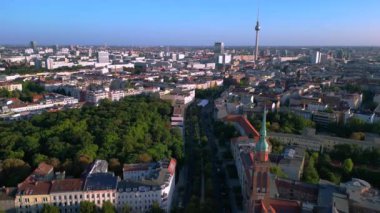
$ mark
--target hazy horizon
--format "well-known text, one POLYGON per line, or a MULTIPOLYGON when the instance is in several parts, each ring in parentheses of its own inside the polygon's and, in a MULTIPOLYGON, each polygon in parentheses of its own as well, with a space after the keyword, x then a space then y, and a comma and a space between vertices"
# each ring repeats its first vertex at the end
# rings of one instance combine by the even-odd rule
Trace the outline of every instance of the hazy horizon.
POLYGON ((90 1, 58 0, 54 1, 42 0, 32 0, 28 1, 16 0, 2 2, 2 12, 0 16, 2 23, 2 32, 0 36, 0 45, 26 45, 32 40, 41 45, 65 45, 76 44, 80 45, 137 46, 210 46, 216 41, 223 41, 226 46, 253 46, 255 37, 254 26, 256 22, 258 5, 260 5, 260 21, 261 25, 260 42, 261 46, 328 47, 352 47, 373 47, 380 46, 380 14, 378 10, 380 6, 380 1, 374 0, 369 0, 362 2, 355 0, 325 0, 311 1, 297 0, 285 1, 275 0, 271 1, 243 0, 230 1, 226 0, 211 0, 207 1, 197 0, 182 2, 172 0, 142 1, 96 0, 90 1))

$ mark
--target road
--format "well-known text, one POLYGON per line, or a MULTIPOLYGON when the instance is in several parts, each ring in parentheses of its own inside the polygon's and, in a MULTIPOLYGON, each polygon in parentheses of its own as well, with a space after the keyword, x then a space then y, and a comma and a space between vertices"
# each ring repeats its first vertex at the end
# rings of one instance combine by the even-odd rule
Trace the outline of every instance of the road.
MULTIPOLYGON (((233 194, 231 195, 231 190, 230 185, 226 177, 227 172, 223 163, 221 155, 219 152, 219 148, 214 134, 213 121, 214 105, 212 100, 205 107, 201 108, 199 118, 200 122, 200 126, 208 139, 207 148, 211 151, 207 161, 211 162, 212 169, 211 174, 211 179, 213 187, 212 197, 215 205, 215 212, 237 212, 233 194), (232 210, 231 206, 232 203, 232 210)), ((174 205, 182 207, 186 207, 189 203, 193 194, 193 187, 201 187, 194 185, 194 167, 196 166, 194 156, 194 149, 193 145, 197 143, 193 141, 194 129, 194 125, 189 125, 188 127, 190 137, 185 138, 186 154, 186 162, 183 167, 179 179, 179 183, 177 187, 181 185, 184 190, 182 194, 178 193, 176 199, 177 201, 174 205)), ((190 119, 190 117, 186 117, 185 119, 190 119)))

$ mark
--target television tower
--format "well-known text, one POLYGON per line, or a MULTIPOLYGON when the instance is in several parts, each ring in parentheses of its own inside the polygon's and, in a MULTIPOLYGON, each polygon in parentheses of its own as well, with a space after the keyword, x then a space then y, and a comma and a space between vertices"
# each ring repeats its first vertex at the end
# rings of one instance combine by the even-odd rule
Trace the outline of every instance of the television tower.
POLYGON ((259 22, 259 10, 258 8, 257 20, 256 27, 255 25, 256 36, 255 49, 255 53, 254 60, 257 61, 259 52, 258 42, 259 38, 259 32, 261 28, 259 22))

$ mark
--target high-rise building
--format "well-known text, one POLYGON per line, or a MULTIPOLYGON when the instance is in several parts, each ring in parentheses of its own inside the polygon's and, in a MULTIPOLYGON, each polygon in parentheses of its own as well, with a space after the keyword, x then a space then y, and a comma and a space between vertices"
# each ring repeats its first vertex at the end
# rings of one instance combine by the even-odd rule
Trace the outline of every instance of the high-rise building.
POLYGON ((224 43, 222 42, 215 42, 214 47, 214 53, 217 54, 224 54, 224 43))
POLYGON ((55 53, 57 53, 59 49, 59 48, 58 44, 57 44, 53 46, 53 49, 55 53))
POLYGON ((91 57, 92 55, 92 48, 89 48, 88 53, 88 57, 91 57))
POLYGON ((34 41, 31 41, 30 43, 30 47, 35 51, 36 51, 37 45, 38 44, 34 41))
POLYGON ((98 58, 97 56, 98 63, 109 63, 109 53, 105 51, 99 51, 97 54, 98 58))
POLYGON ((315 51, 311 52, 311 58, 310 56, 311 60, 312 65, 313 64, 317 64, 321 63, 321 52, 317 51, 313 52, 315 51))

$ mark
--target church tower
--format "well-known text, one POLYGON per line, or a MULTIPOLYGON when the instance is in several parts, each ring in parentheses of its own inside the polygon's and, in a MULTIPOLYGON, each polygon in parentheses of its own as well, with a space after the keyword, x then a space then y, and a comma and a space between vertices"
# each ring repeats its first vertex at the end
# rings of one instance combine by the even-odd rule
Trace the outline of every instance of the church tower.
POLYGON ((270 149, 269 145, 267 141, 266 120, 266 110, 264 110, 259 140, 256 144, 255 149, 253 166, 252 175, 252 190, 251 192, 249 212, 254 212, 255 206, 260 205, 261 201, 265 201, 269 197, 270 193, 270 166, 269 155, 270 149))

